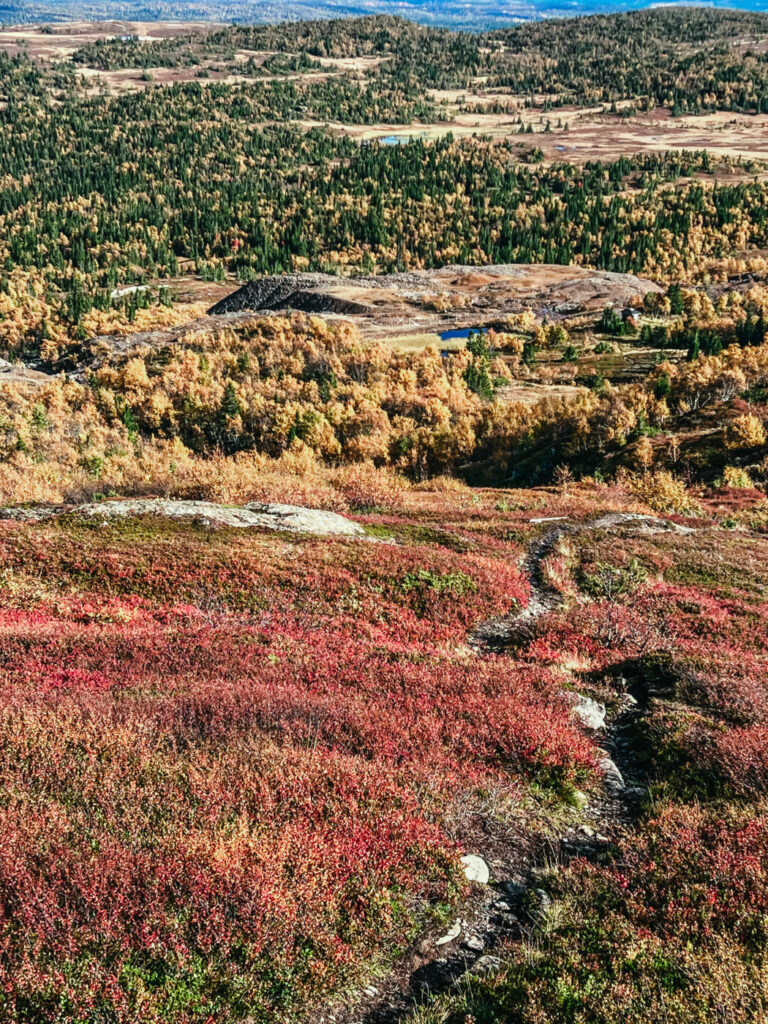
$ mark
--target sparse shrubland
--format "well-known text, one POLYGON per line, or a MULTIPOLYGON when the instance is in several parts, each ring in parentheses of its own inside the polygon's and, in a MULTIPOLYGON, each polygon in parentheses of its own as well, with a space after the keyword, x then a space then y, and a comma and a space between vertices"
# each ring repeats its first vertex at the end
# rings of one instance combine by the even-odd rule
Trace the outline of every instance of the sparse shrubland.
POLYGON ((615 860, 602 867, 584 864, 549 882, 557 908, 536 946, 511 949, 502 969, 489 980, 474 980, 463 986, 461 994, 443 999, 414 1016, 418 1024, 490 1024, 499 1020, 551 1024, 588 1021, 598 1024, 626 1024, 667 1019, 686 1024, 718 1018, 741 1022, 763 1020, 768 999, 765 924, 768 859, 768 822, 763 809, 754 816, 739 811, 726 816, 691 807, 669 807, 624 845, 615 860))
POLYGON ((567 868, 550 867, 538 881, 552 901, 532 929, 530 942, 513 943, 497 951, 502 965, 488 976, 468 980, 453 994, 435 1000, 413 1016, 414 1024, 509 1021, 574 1022, 648 1022, 667 1019, 691 1023, 718 1017, 734 1021, 762 1020, 768 1005, 766 911, 768 895, 768 854, 765 794, 768 783, 768 735, 763 725, 768 697, 768 620, 762 596, 768 577, 765 545, 755 538, 709 530, 689 535, 629 536, 620 529, 578 535, 571 542, 576 575, 591 603, 570 600, 570 610, 549 618, 523 653, 551 665, 578 660, 579 685, 619 681, 647 705, 636 737, 651 789, 646 811, 634 828, 592 863, 576 860, 567 868))
POLYGON ((595 755, 573 726, 557 688, 557 673, 499 659, 479 661, 457 651, 473 622, 524 605, 528 586, 515 565, 516 546, 474 529, 464 551, 445 547, 438 538, 394 545, 300 540, 298 547, 275 536, 206 531, 149 520, 105 528, 72 518, 48 527, 3 524, 0 611, 4 636, 0 710, 3 790, 17 794, 0 812, 4 944, 2 1006, 6 1019, 76 1020, 94 1014, 120 1021, 288 1020, 340 986, 358 980, 384 947, 395 950, 462 891, 446 826, 453 801, 475 787, 501 786, 513 800, 531 783, 558 790, 592 778, 595 755))

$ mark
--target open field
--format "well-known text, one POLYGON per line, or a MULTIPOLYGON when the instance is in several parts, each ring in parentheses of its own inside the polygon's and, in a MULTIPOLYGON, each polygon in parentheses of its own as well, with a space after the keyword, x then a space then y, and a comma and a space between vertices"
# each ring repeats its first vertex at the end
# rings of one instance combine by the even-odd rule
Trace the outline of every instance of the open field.
POLYGON ((5 26, 0 29, 0 48, 10 53, 18 52, 20 45, 24 46, 33 58, 46 62, 61 61, 71 57, 73 52, 87 43, 102 39, 134 36, 143 40, 170 39, 188 34, 214 31, 224 26, 216 22, 131 21, 86 22, 81 21, 52 26, 36 25, 5 26))
MULTIPOLYGON (((214 82, 228 84, 253 82, 253 76, 238 72, 237 66, 252 61, 259 65, 274 54, 262 51, 238 51, 232 57, 233 66, 231 70, 222 68, 219 60, 202 61, 193 67, 131 69, 105 70, 82 67, 76 72, 87 88, 94 93, 104 89, 113 94, 141 91, 152 85, 169 85, 186 82, 214 82)), ((259 75, 258 82, 286 81, 321 82, 333 77, 338 77, 350 71, 362 71, 374 68, 380 63, 378 58, 354 58, 346 60, 342 59, 327 62, 327 69, 299 72, 279 76, 259 75)))
POLYGON ((558 119, 571 122, 567 133, 553 126, 550 138, 547 134, 536 138, 547 158, 569 162, 579 162, 596 159, 613 160, 632 153, 706 149, 715 157, 727 157, 735 161, 768 160, 768 115, 738 115, 722 112, 699 116, 673 118, 668 110, 660 109, 648 114, 640 114, 631 118, 621 118, 614 115, 593 116, 588 113, 578 114, 572 120, 568 111, 558 112, 558 119))
MULTIPOLYGON (((598 159, 608 161, 635 154, 708 149, 714 157, 736 162, 768 161, 768 114, 742 114, 716 110, 697 116, 673 116, 666 106, 624 117, 608 112, 607 105, 560 105, 548 110, 546 95, 517 96, 477 75, 466 88, 424 88, 424 95, 440 112, 440 120, 427 122, 364 124, 302 118, 305 128, 329 126, 334 133, 361 141, 405 142, 414 138, 433 140, 449 134, 459 138, 479 135, 508 139, 526 131, 519 144, 522 152, 539 146, 546 162, 582 163, 598 159), (504 110, 483 109, 501 105, 504 110)), ((235 48, 225 61, 205 51, 204 37, 224 27, 213 23, 113 21, 109 22, 80 22, 48 28, 36 25, 0 29, 0 49, 12 55, 23 49, 44 65, 71 61, 74 51, 98 40, 138 38, 143 44, 199 35, 199 55, 190 66, 99 69, 78 65, 77 73, 87 91, 95 94, 104 89, 114 94, 141 91, 151 86, 187 82, 252 83, 253 75, 238 72, 238 65, 258 66, 280 51, 235 48)), ((317 68, 259 75, 258 81, 322 82, 329 77, 348 77, 363 85, 392 57, 379 54, 314 58, 317 68)), ((767 40, 744 37, 733 44, 735 49, 759 53, 767 40)), ((632 106, 631 100, 620 100, 614 104, 617 111, 632 106)), ((751 172, 737 169, 729 173, 747 178, 751 172)))
MULTIPOLYGON (((610 161, 633 154, 707 150, 716 158, 726 158, 735 162, 768 161, 768 115, 735 115, 723 112, 700 116, 674 117, 664 108, 627 118, 595 109, 561 108, 545 113, 535 109, 522 108, 514 113, 469 113, 447 106, 446 120, 431 124, 331 125, 332 130, 359 140, 396 140, 403 144, 412 139, 434 140, 450 133, 458 138, 479 135, 508 139, 520 134, 520 129, 530 127, 532 132, 520 138, 520 149, 527 152, 533 146, 541 148, 546 162, 582 163, 594 160, 610 161)), ((748 179, 755 174, 737 169, 735 175, 748 179)), ((307 127, 318 124, 307 120, 307 127)))

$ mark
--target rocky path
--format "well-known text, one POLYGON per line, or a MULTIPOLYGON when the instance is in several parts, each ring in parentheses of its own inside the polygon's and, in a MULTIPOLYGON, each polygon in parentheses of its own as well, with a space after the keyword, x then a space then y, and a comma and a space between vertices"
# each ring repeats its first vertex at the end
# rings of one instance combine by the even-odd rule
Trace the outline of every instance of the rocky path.
MULTIPOLYGON (((467 973, 481 974, 494 972, 501 964, 494 951, 501 941, 529 938, 549 909, 550 898, 540 886, 539 878, 555 864, 565 866, 576 858, 595 859, 638 820, 647 792, 635 744, 636 729, 646 712, 648 693, 620 676, 616 680, 616 709, 608 720, 605 707, 581 694, 572 694, 573 714, 585 730, 598 738, 602 785, 596 793, 583 797, 581 822, 549 841, 526 847, 517 836, 506 842, 489 837, 487 849, 479 843, 476 854, 466 859, 465 872, 474 883, 471 899, 446 934, 427 935, 383 983, 367 988, 350 1004, 317 1019, 324 1024, 401 1024, 416 1005, 439 993, 450 991, 467 973)), ((514 617, 483 622, 469 637, 470 644, 479 657, 503 651, 533 628, 536 620, 558 609, 562 598, 542 577, 542 564, 564 534, 621 527, 632 532, 651 533, 666 532, 691 533, 691 529, 654 516, 612 512, 585 522, 565 518, 533 520, 548 525, 544 533, 531 544, 523 564, 532 588, 528 605, 514 617)))
POLYGON ((676 532, 683 534, 692 533, 692 529, 661 518, 643 514, 611 512, 585 522, 559 517, 530 520, 536 524, 548 524, 548 529, 530 545, 523 567, 530 584, 529 604, 516 615, 508 618, 490 620, 481 624, 473 630, 469 638, 470 645, 479 653, 506 650, 513 639, 518 638, 539 618, 556 610, 562 599, 560 594, 548 585, 542 575, 542 564, 563 535, 620 527, 643 533, 676 532))

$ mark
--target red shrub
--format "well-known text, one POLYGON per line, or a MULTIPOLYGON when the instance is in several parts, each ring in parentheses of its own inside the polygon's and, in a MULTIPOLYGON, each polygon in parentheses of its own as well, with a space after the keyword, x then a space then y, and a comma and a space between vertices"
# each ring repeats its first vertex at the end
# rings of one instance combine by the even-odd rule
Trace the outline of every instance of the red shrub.
POLYGON ((11 796, 0 809, 0 1017, 45 1021, 106 1018, 118 1022, 274 1020, 354 977, 381 942, 402 943, 427 902, 451 896, 457 858, 439 825, 444 808, 468 786, 516 787, 526 778, 559 783, 580 778, 594 766, 592 747, 573 727, 549 670, 457 650, 472 622, 525 602, 526 587, 509 544, 458 552, 436 545, 351 544, 203 531, 176 525, 136 524, 123 527, 23 527, 2 533, 0 549, 13 585, 0 593, 0 787, 11 796))
POLYGON ((762 725, 748 728, 714 732, 713 742, 716 761, 725 777, 735 791, 749 795, 765 793, 768 788, 768 727, 762 725))
POLYGON ((757 951, 762 950, 768 937, 768 819, 737 812, 723 819, 697 807, 670 806, 630 841, 623 853, 623 862, 612 877, 625 894, 628 915, 636 924, 678 942, 698 942, 717 932, 727 933, 757 951))

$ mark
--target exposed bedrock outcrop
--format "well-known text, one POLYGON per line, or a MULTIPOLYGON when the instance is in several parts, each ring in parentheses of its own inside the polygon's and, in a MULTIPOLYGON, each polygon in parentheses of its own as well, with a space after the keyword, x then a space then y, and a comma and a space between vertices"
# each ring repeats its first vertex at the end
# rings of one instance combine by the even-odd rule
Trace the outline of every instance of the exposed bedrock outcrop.
POLYGON ((609 304, 624 306, 649 292, 661 290, 654 283, 634 275, 570 266, 539 264, 510 264, 480 267, 450 266, 439 269, 345 278, 319 273, 305 273, 263 277, 247 284, 212 307, 209 312, 214 315, 250 312, 285 310, 358 316, 412 315, 440 310, 482 313, 487 316, 528 308, 544 313, 565 316, 579 311, 600 309, 609 304))
POLYGON ((326 536, 363 536, 365 531, 360 525, 334 512, 282 504, 253 502, 241 507, 229 506, 206 501, 153 499, 124 499, 67 507, 44 506, 0 509, 0 519, 41 520, 69 513, 102 520, 152 515, 176 519, 180 518, 193 519, 211 526, 261 529, 326 536))

